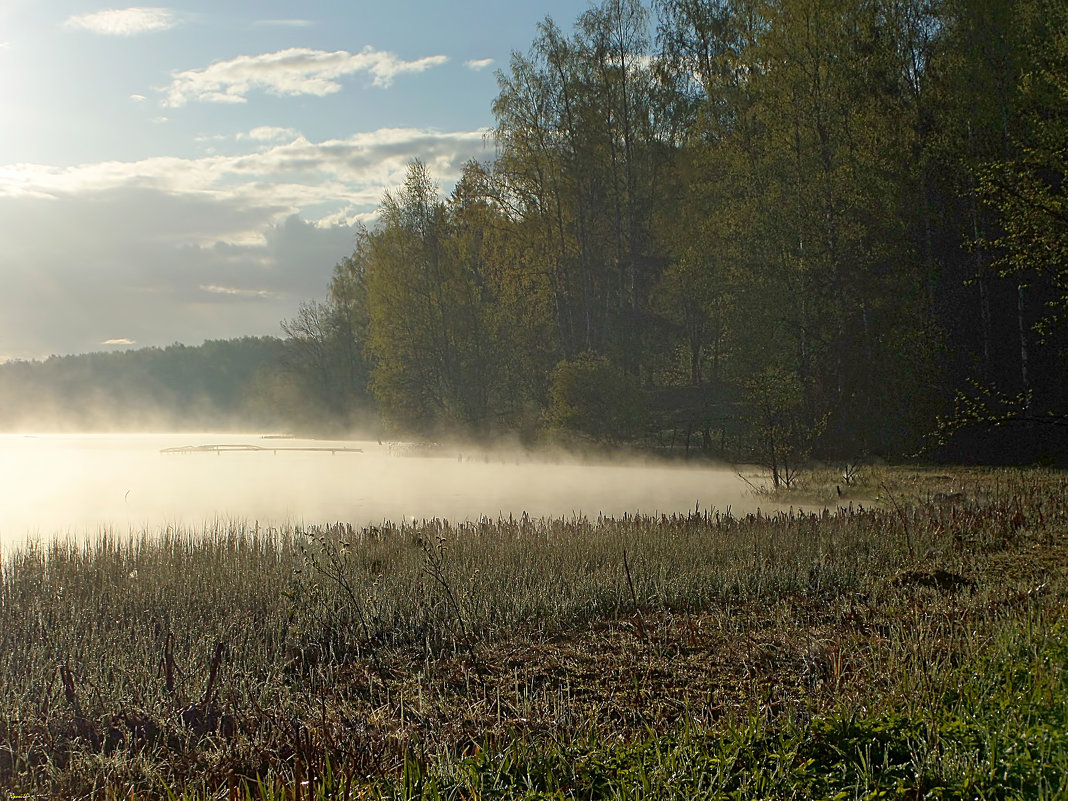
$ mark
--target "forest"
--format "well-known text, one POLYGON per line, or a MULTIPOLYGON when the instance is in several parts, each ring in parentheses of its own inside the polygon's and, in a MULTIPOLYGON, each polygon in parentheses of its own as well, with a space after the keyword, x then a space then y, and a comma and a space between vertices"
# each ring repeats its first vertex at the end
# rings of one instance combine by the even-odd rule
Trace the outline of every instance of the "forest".
POLYGON ((636 439, 720 452, 755 452, 774 465, 800 457, 899 456, 934 451, 964 459, 1062 459, 1067 408, 1064 313, 1068 300, 1068 77, 1068 8, 1050 0, 655 0, 608 0, 582 14, 569 33, 547 18, 529 48, 498 73, 494 162, 468 165, 449 196, 441 197, 431 164, 412 163, 404 186, 383 196, 378 226, 359 232, 354 253, 337 265, 327 299, 305 305, 286 330, 320 360, 330 357, 340 414, 373 400, 386 422, 408 432, 516 433, 530 439, 549 428, 607 442, 636 439))
POLYGON ((358 230, 353 253, 338 264, 324 298, 304 303, 284 327, 271 368, 244 386, 247 408, 301 425, 353 427, 375 420, 404 435, 575 439, 613 444, 628 442, 729 458, 758 458, 785 479, 796 460, 928 456, 963 461, 1062 462, 1068 454, 1067 332, 1063 320, 1068 302, 1068 7, 1052 0, 682 0, 603 0, 566 30, 546 18, 528 50, 498 72, 499 93, 493 103, 495 160, 467 165, 449 194, 441 194, 433 164, 411 163, 405 184, 383 196, 376 226, 358 230))
POLYGON ((252 423, 267 424, 283 422, 286 403, 273 388, 281 383, 271 377, 284 375, 286 344, 275 337, 208 341, 197 347, 176 344, 163 348, 144 348, 120 352, 53 356, 43 361, 13 361, 0 365, 0 431, 141 431, 165 428, 217 428, 252 423))

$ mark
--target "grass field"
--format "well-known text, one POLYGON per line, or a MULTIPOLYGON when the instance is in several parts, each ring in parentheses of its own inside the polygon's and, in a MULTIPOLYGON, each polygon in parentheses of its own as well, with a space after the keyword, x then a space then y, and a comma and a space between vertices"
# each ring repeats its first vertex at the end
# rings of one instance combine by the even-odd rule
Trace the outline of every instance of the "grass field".
POLYGON ((459 525, 438 521, 360 529, 265 530, 239 523, 27 547, 5 558, 0 583, 0 785, 11 792, 72 797, 166 796, 254 798, 1062 798, 1068 796, 1068 578, 1068 475, 1052 471, 867 469, 849 477, 816 474, 774 501, 796 504, 793 513, 731 517, 709 511, 674 517, 591 520, 504 519, 459 525))

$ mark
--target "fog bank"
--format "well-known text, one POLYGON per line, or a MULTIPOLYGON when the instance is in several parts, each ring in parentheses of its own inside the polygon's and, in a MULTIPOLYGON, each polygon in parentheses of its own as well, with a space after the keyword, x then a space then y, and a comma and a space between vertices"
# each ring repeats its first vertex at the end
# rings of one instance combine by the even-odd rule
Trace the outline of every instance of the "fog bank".
POLYGON ((219 519, 271 525, 346 522, 358 525, 436 517, 458 520, 512 515, 551 516, 680 513, 699 508, 741 513, 769 506, 766 498, 758 498, 733 470, 645 464, 593 464, 564 459, 548 461, 450 446, 430 449, 395 443, 264 438, 261 434, 178 433, 174 434, 96 434, 0 435, 0 543, 6 549, 37 536, 94 534, 106 528, 121 534, 169 526, 195 527, 219 519), (220 451, 171 452, 167 449, 224 445, 220 451), (229 450, 238 445, 260 450, 229 450))

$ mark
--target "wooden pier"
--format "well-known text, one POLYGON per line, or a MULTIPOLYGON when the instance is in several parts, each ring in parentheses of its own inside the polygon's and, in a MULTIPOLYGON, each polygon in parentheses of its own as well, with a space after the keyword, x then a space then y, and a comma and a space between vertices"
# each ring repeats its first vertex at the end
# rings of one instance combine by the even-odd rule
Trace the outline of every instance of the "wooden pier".
POLYGON ((332 454, 339 453, 362 453, 363 449, 345 446, 271 446, 267 447, 247 444, 217 444, 215 445, 195 445, 175 447, 161 449, 161 454, 178 454, 211 453, 219 454, 231 452, 270 452, 276 454, 280 452, 328 452, 332 454))

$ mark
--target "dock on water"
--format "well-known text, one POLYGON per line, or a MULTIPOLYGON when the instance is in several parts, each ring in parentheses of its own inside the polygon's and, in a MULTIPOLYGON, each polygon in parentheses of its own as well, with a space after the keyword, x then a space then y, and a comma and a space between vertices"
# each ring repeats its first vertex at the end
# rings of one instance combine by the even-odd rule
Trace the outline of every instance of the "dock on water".
POLYGON ((160 454, 222 453, 233 452, 270 452, 276 454, 281 451, 286 452, 328 452, 332 454, 339 453, 362 453, 364 449, 345 446, 263 446, 244 444, 217 444, 215 445, 193 445, 167 448, 161 449, 160 454))

